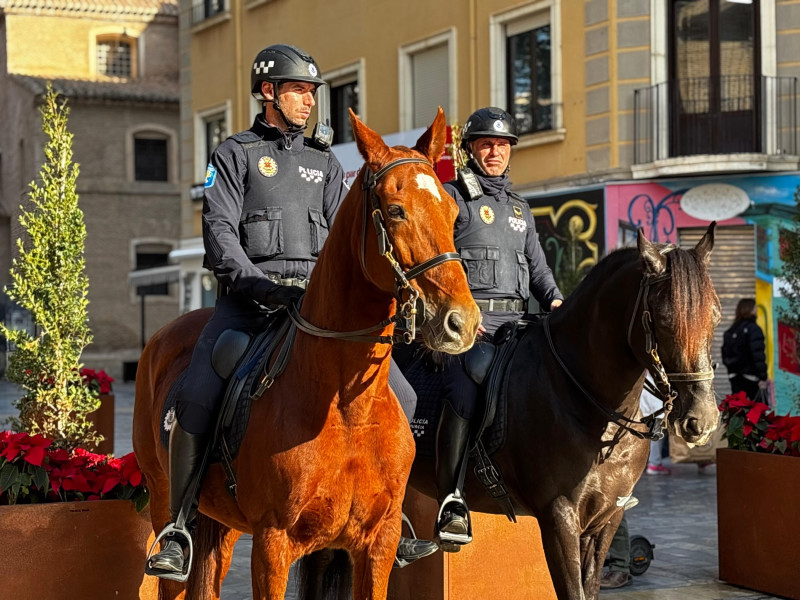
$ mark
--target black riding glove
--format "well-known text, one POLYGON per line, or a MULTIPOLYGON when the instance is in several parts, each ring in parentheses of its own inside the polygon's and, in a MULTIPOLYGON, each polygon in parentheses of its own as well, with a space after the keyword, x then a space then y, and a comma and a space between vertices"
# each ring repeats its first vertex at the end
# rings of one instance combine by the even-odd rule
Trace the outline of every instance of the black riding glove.
POLYGON ((276 290, 268 294, 265 299, 265 303, 268 305, 292 306, 296 305, 298 300, 302 297, 306 290, 296 286, 278 286, 276 290))

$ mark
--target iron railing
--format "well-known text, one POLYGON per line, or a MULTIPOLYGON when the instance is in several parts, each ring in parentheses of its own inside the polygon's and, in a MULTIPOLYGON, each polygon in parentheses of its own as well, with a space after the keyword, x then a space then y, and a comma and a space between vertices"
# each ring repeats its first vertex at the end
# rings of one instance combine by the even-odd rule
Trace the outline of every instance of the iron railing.
POLYGON ((788 77, 738 75, 713 78, 691 78, 675 80, 636 90, 634 96, 634 164, 644 164, 667 158, 704 154, 761 153, 771 155, 796 155, 798 150, 798 93, 797 77, 788 77))

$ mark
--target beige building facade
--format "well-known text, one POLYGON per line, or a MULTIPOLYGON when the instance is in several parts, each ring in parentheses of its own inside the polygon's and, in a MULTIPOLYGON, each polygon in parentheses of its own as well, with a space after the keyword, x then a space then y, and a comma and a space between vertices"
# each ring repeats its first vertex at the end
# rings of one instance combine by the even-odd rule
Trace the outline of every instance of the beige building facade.
MULTIPOLYGON (((4 0, 0 2, 0 162, 0 286, 10 283, 9 270, 16 240, 22 233, 18 221, 18 206, 25 203, 28 183, 36 177, 44 158, 39 106, 48 81, 68 100, 75 161, 80 165, 78 192, 87 230, 86 268, 89 279, 89 318, 94 340, 81 358, 88 368, 105 368, 113 377, 130 376, 143 342, 158 328, 178 315, 178 285, 165 281, 139 289, 135 284, 151 282, 137 277, 135 272, 168 264, 168 253, 177 246, 180 238, 179 163, 178 7, 175 3, 145 0, 121 3, 99 0, 93 2, 4 0)), ((30 326, 23 312, 3 297, 3 318, 20 326, 30 326)))

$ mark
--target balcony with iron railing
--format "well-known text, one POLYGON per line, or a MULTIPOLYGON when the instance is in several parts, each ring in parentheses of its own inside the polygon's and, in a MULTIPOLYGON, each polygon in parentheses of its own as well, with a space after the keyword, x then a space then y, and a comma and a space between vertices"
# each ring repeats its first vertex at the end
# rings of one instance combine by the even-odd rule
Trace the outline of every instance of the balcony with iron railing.
POLYGON ((705 155, 759 155, 778 158, 796 157, 798 150, 798 86, 796 77, 738 75, 712 78, 690 78, 676 80, 634 90, 634 165, 646 165, 689 157, 705 155))

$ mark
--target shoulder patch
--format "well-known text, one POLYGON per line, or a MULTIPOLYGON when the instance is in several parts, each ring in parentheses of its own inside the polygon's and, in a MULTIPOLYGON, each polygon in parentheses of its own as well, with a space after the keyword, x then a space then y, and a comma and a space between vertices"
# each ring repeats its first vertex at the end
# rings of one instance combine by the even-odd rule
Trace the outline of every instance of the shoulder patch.
POLYGON ((207 168, 205 180, 204 184, 204 188, 209 188, 213 187, 217 174, 217 170, 213 165, 209 164, 207 168))

